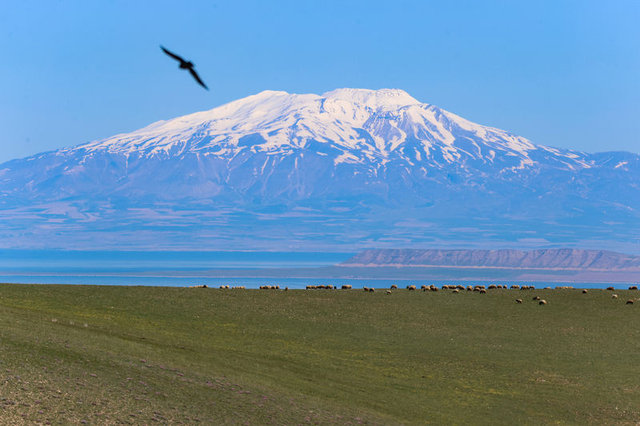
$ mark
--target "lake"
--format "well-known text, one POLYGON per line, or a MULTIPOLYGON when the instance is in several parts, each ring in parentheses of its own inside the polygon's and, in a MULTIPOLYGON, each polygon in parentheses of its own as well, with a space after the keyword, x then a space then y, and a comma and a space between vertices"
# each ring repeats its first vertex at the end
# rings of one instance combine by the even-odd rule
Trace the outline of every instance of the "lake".
MULTIPOLYGON (((282 252, 229 252, 139 251, 77 251, 55 250, 18 250, 0 249, 0 282, 14 283, 167 286, 188 286, 205 284, 210 287, 224 285, 256 288, 262 285, 278 285, 295 289, 304 288, 308 285, 329 284, 336 285, 351 284, 355 289, 365 286, 383 288, 395 284, 403 287, 409 284, 437 284, 456 283, 455 280, 339 279, 314 275, 314 278, 288 277, 284 274, 277 278, 258 276, 266 270, 330 267, 351 257, 354 253, 282 252), (237 277, 219 277, 215 274, 225 270, 243 272, 237 277), (255 276, 247 277, 255 269, 255 276)), ((554 282, 525 282, 536 287, 567 285, 583 288, 601 288, 612 286, 625 290, 629 284, 554 282)), ((523 282, 494 280, 495 284, 510 284, 523 282)), ((476 282, 465 281, 465 285, 476 282)), ((487 282, 477 281, 483 285, 487 282)))

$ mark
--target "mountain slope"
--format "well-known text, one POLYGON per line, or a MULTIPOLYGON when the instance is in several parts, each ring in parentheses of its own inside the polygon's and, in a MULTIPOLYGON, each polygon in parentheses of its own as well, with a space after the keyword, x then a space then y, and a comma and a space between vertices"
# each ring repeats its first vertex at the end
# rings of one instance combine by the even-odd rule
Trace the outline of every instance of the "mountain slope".
POLYGON ((505 131, 476 124, 432 105, 420 103, 402 90, 340 89, 320 95, 267 91, 206 111, 152 124, 134 132, 0 164, 0 237, 4 246, 51 246, 74 247, 100 246, 263 249, 345 248, 476 244, 505 246, 578 245, 638 251, 640 192, 640 156, 629 153, 586 153, 541 146, 505 131))

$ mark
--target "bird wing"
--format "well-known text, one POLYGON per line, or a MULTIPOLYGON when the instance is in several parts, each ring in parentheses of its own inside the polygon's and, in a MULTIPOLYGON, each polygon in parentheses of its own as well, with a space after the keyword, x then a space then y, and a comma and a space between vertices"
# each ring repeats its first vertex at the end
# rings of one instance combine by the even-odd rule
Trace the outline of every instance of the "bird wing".
POLYGON ((189 71, 190 73, 197 82, 207 90, 208 90, 208 88, 205 84, 200 78, 196 72, 193 68, 189 68, 189 71))
POLYGON ((163 51, 168 55, 173 58, 181 62, 185 62, 184 59, 177 55, 171 52, 162 46, 160 46, 163 51))

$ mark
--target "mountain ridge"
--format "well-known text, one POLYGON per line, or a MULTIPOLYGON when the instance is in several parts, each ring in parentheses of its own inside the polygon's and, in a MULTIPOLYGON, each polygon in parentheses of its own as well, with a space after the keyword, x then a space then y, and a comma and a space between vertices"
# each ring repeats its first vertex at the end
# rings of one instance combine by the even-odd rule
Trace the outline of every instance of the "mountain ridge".
POLYGON ((339 250, 397 246, 422 248, 430 246, 501 247, 527 248, 567 246, 640 252, 640 155, 622 152, 590 153, 543 146, 506 131, 476 124, 435 106, 418 101, 400 89, 339 89, 320 95, 266 91, 205 111, 157 122, 136 131, 0 164, 0 247, 41 247, 46 244, 72 248, 114 246, 132 248, 165 247, 171 249, 302 249, 339 250))
POLYGON ((512 249, 494 250, 470 250, 460 249, 456 250, 430 249, 421 250, 417 249, 369 249, 361 252, 341 263, 340 266, 359 266, 432 267, 496 268, 589 271, 640 271, 640 256, 631 255, 603 250, 565 249, 542 249, 525 251, 512 249))

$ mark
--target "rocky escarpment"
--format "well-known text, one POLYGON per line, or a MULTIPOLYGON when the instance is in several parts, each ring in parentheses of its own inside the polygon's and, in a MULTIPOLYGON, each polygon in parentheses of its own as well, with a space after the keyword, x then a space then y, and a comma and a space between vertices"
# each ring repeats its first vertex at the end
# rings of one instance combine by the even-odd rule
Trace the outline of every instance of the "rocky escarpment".
POLYGON ((525 251, 519 250, 445 250, 431 249, 427 250, 407 249, 371 249, 362 252, 343 262, 341 266, 388 266, 429 267, 433 266, 454 267, 552 269, 583 270, 640 270, 640 256, 636 256, 600 250, 562 249, 545 249, 525 251))

